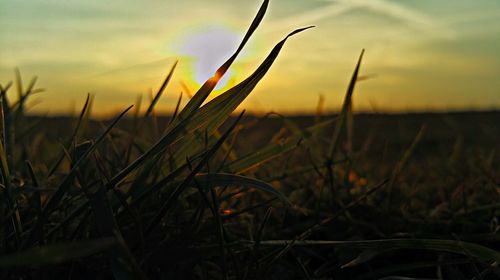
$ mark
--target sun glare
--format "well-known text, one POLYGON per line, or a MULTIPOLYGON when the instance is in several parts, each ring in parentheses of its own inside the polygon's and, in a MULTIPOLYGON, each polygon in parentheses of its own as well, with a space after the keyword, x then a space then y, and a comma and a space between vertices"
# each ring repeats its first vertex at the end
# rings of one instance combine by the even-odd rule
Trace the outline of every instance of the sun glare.
MULTIPOLYGON (((215 73, 218 67, 224 63, 236 49, 241 38, 239 33, 222 26, 209 26, 205 27, 201 27, 186 35, 181 39, 177 51, 181 56, 188 57, 192 62, 190 66, 192 75, 192 81, 198 85, 203 84, 206 80, 212 77, 215 73)), ((234 77, 234 72, 230 68, 220 81, 216 89, 223 89, 234 77)))

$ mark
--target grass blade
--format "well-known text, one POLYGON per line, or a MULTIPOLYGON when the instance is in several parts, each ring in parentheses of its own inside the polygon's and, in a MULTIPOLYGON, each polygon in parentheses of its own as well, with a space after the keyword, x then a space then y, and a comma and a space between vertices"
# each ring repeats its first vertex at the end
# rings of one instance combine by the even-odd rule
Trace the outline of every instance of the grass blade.
POLYGON ((362 50, 349 84, 342 107, 341 111, 338 117, 338 122, 334 130, 331 144, 329 149, 328 156, 329 154, 328 160, 333 162, 335 152, 337 148, 340 135, 344 121, 347 117, 351 102, 352 97, 355 87, 356 83, 358 79, 359 71, 364 53, 364 50, 362 50))
POLYGON ((410 146, 405 152, 395 167, 388 185, 388 193, 387 204, 388 208, 391 204, 393 199, 393 193, 394 185, 397 179, 404 167, 410 159, 414 152, 418 144, 420 143, 424 136, 426 131, 426 125, 423 125, 415 137, 410 146))
POLYGON ((242 173, 249 169, 259 165, 272 159, 297 147, 301 144, 306 142, 312 137, 326 127, 332 124, 336 120, 330 120, 318 124, 291 136, 287 139, 285 143, 272 143, 248 155, 230 163, 223 168, 225 172, 232 173, 242 173))
POLYGON ((146 119, 152 112, 155 106, 159 100, 172 77, 175 69, 179 61, 175 61, 168 74, 164 81, 158 90, 152 101, 148 107, 144 115, 144 119, 146 119))
MULTIPOLYGON (((454 240, 430 239, 383 239, 379 240, 347 241, 304 240, 295 242, 294 246, 332 246, 344 248, 352 248, 368 250, 375 250, 380 251, 384 250, 405 249, 414 249, 454 253, 473 257, 484 262, 495 262, 500 263, 500 252, 491 249, 478 244, 454 240)), ((272 240, 270 241, 261 241, 260 246, 285 246, 291 243, 293 240, 272 240)))
POLYGON ((277 197, 285 204, 292 207, 291 203, 284 194, 274 188, 274 187, 267 183, 254 178, 251 178, 243 176, 224 173, 211 173, 209 174, 200 174, 196 175, 195 180, 201 187, 205 189, 212 188, 218 186, 241 186, 247 188, 252 188, 261 190, 272 194, 277 197))
MULTIPOLYGON (((68 140, 65 146, 65 150, 69 150, 72 144, 76 143, 77 139, 76 138, 79 132, 83 122, 84 118, 84 117, 89 109, 91 100, 90 94, 87 94, 86 100, 78 118, 77 121, 76 125, 71 136, 68 140)), ((58 157, 56 158, 58 158, 50 170, 47 177, 48 177, 52 176, 59 166, 63 160, 65 155, 64 156, 64 151, 61 151, 58 157)))

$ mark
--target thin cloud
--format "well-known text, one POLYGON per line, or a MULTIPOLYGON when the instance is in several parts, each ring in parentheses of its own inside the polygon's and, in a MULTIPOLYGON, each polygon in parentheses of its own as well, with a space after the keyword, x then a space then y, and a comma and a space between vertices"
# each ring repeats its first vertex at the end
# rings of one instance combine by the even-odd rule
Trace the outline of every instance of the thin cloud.
POLYGON ((403 20, 413 26, 413 27, 425 29, 435 27, 435 23, 431 18, 426 15, 414 10, 410 9, 399 4, 392 3, 384 0, 337 0, 335 1, 343 2, 352 1, 356 3, 361 7, 370 9, 384 15, 403 20))
POLYGON ((410 27, 424 31, 428 34, 440 37, 454 37, 454 33, 450 30, 444 28, 433 19, 427 15, 399 4, 394 3, 383 0, 323 0, 332 3, 326 6, 284 19, 274 22, 272 30, 287 26, 313 24, 320 20, 348 13, 355 9, 368 9, 376 12, 382 15, 401 20, 407 23, 410 27))
POLYGON ((265 31, 270 32, 281 30, 285 28, 288 29, 292 26, 300 26, 311 25, 315 24, 320 20, 348 13, 359 5, 357 3, 345 2, 341 3, 329 4, 329 5, 302 13, 298 15, 294 15, 286 18, 273 21, 269 27, 266 27, 265 31))

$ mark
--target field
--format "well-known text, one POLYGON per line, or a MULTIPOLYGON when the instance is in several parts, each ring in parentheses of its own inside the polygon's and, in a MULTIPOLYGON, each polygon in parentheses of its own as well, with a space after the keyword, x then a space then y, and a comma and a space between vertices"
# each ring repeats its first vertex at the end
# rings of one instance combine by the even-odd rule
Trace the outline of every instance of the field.
POLYGON ((149 104, 128 108, 110 120, 96 120, 91 116, 92 97, 87 95, 79 115, 72 117, 41 117, 26 111, 27 102, 37 90, 36 79, 24 85, 19 74, 13 82, 1 85, 0 156, 0 279, 410 279, 500 279, 499 225, 500 171, 499 166, 500 112, 415 113, 411 114, 355 114, 352 101, 362 62, 362 52, 347 87, 342 106, 334 115, 284 116, 274 113, 258 116, 234 112, 266 74, 289 37, 307 29, 296 30, 277 44, 255 72, 239 84, 207 102, 207 98, 235 59, 264 16, 268 0, 263 5, 238 49, 194 95, 184 107, 173 108, 170 116, 158 116, 156 106, 175 71, 175 64, 149 104))
POLYGON ((378 279, 389 275, 450 279, 471 279, 480 275, 487 279, 495 279, 497 252, 487 250, 498 248, 498 157, 497 151, 500 131, 500 112, 465 112, 460 113, 387 115, 381 114, 363 114, 352 116, 351 143, 345 134, 340 139, 341 146, 329 174, 324 158, 338 116, 247 116, 240 119, 237 127, 229 127, 238 120, 231 116, 221 131, 231 131, 225 142, 211 158, 204 162, 204 157, 218 138, 208 139, 197 156, 191 156, 188 165, 174 165, 168 154, 146 162, 148 167, 131 174, 116 189, 102 190, 114 175, 131 160, 152 145, 172 119, 164 117, 141 119, 125 118, 109 132, 103 142, 77 171, 60 203, 36 235, 32 233, 50 197, 55 194, 84 147, 89 148, 88 139, 96 139, 110 122, 64 117, 19 117, 17 122, 28 129, 17 134, 11 173, 11 195, 16 198, 16 212, 8 212, 4 203, 3 251, 12 253, 0 259, 4 278, 18 279, 25 275, 39 279, 96 277, 109 278, 123 264, 133 274, 139 272, 152 278, 241 278, 378 279), (148 226, 178 186, 185 184, 185 188, 152 232, 147 232, 148 226), (64 144, 77 126, 81 127, 63 156, 64 144), (18 219, 23 229, 17 233, 13 219, 18 219), (199 161, 204 163, 199 171, 192 173, 199 161), (213 183, 202 174, 214 174, 213 183), (224 178, 229 173, 246 176, 224 178), (60 160, 60 167, 53 172, 53 165, 60 160), (198 174, 187 183, 191 174, 198 174))

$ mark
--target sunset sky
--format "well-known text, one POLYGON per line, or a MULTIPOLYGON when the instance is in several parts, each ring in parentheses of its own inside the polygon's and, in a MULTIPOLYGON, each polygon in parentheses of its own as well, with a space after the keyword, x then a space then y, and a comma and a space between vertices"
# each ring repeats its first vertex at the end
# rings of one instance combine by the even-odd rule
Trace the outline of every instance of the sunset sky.
MULTIPOLYGON (((366 51, 361 73, 372 78, 359 84, 354 99, 355 109, 363 111, 407 111, 481 109, 500 109, 500 1, 494 0, 271 0, 268 12, 263 21, 215 94, 244 79, 255 70, 275 44, 294 29, 310 25, 317 27, 290 38, 269 72, 241 107, 256 112, 276 111, 281 113, 314 112, 320 95, 325 97, 325 110, 338 110, 360 51, 365 47, 366 51)), ((95 96, 94 114, 103 115, 120 110, 135 102, 140 94, 147 103, 151 91, 156 91, 173 63, 179 59, 179 65, 159 107, 162 111, 172 111, 181 91, 193 91, 223 63, 237 47, 262 2, 258 0, 182 0, 117 1, 105 0, 0 0, 0 82, 3 86, 14 77, 15 66, 19 68, 26 83, 34 74, 39 77, 38 86, 47 89, 32 100, 32 112, 55 114, 76 112, 89 92, 95 96)), ((12 99, 17 95, 11 91, 12 99)))

